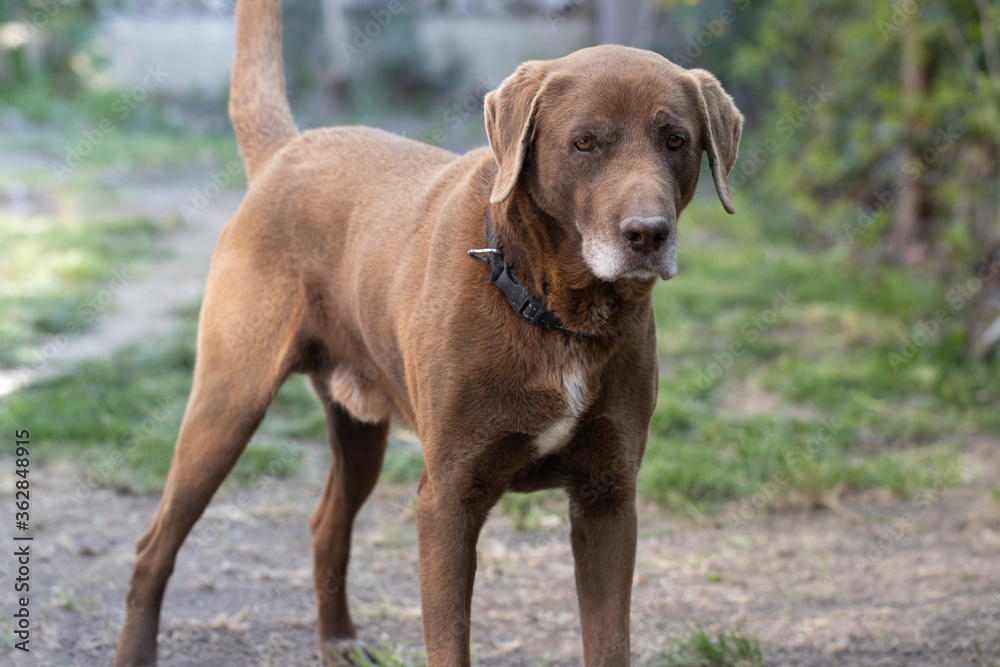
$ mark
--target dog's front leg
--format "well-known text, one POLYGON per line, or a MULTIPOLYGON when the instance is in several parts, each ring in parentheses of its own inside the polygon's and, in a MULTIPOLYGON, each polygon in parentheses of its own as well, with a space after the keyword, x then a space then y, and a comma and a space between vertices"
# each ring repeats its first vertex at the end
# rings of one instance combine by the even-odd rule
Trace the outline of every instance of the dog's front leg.
POLYGON ((584 494, 570 492, 571 541, 575 560, 577 592, 580 610, 584 651, 584 664, 588 667, 622 667, 630 664, 629 613, 637 534, 634 484, 624 485, 627 491, 584 485, 584 494))
POLYGON ((487 489, 464 475, 456 473, 440 476, 429 475, 426 468, 419 487, 416 517, 419 557, 419 578, 423 627, 428 667, 467 667, 470 663, 470 611, 476 567, 476 545, 480 531, 490 510, 502 494, 502 489, 487 489))

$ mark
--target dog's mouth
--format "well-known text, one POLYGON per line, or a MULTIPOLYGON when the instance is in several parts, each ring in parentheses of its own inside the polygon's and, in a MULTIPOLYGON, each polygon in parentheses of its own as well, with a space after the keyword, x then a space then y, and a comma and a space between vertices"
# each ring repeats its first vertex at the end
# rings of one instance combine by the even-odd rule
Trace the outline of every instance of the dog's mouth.
POLYGON ((670 280, 676 275, 677 271, 676 253, 667 247, 660 251, 652 254, 643 254, 627 250, 626 269, 622 278, 626 278, 646 280, 660 278, 664 280, 670 280))
POLYGON ((670 245, 651 253, 638 252, 620 244, 589 243, 585 238, 582 249, 583 259, 590 270, 598 279, 610 282, 621 280, 654 280, 658 278, 665 280, 671 280, 677 273, 677 257, 676 246, 670 245))

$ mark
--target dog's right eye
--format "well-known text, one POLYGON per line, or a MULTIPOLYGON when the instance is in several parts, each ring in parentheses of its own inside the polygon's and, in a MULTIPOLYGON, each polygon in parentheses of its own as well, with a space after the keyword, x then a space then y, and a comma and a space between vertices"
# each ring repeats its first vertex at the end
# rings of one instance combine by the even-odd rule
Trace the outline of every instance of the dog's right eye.
POLYGON ((667 144, 668 148, 672 151, 678 151, 683 148, 686 142, 683 137, 675 134, 671 134, 667 140, 667 144))
POLYGON ((581 152, 589 152, 593 150, 595 146, 594 138, 589 136, 585 136, 576 139, 574 143, 574 147, 581 152))

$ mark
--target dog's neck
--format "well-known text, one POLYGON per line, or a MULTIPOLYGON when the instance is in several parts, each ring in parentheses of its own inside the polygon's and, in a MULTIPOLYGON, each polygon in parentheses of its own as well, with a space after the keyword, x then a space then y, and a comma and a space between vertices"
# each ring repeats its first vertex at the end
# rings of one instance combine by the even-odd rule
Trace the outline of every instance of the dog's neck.
POLYGON ((582 238, 573 221, 560 221, 540 208, 525 189, 519 187, 503 203, 491 205, 493 223, 498 245, 517 278, 531 294, 541 299, 547 309, 554 311, 568 330, 588 336, 612 337, 651 295, 655 280, 624 279, 611 282, 598 279, 587 266, 582 255, 582 238))

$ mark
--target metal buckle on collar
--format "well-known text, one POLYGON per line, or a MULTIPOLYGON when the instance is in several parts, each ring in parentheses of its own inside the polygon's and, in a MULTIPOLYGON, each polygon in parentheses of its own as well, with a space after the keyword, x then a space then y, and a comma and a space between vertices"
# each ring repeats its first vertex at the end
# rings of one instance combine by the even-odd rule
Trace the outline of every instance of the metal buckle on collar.
POLYGON ((536 302, 532 297, 527 296, 522 302, 517 311, 520 316, 532 324, 536 324, 541 317, 545 312, 540 303, 536 302))
MULTIPOLYGON (((543 303, 528 292, 511 272, 501 250, 491 247, 467 250, 467 255, 486 264, 490 270, 490 280, 504 295, 509 305, 516 314, 530 324, 543 326, 546 330, 556 330, 567 331, 557 316, 551 311, 545 309, 543 303)), ((487 243, 495 243, 489 210, 487 210, 486 223, 487 243)))
POLYGON ((485 248, 481 249, 471 249, 467 251, 467 254, 474 259, 488 264, 488 259, 484 257, 479 256, 492 254, 499 255, 501 254, 499 250, 494 248, 485 248))

